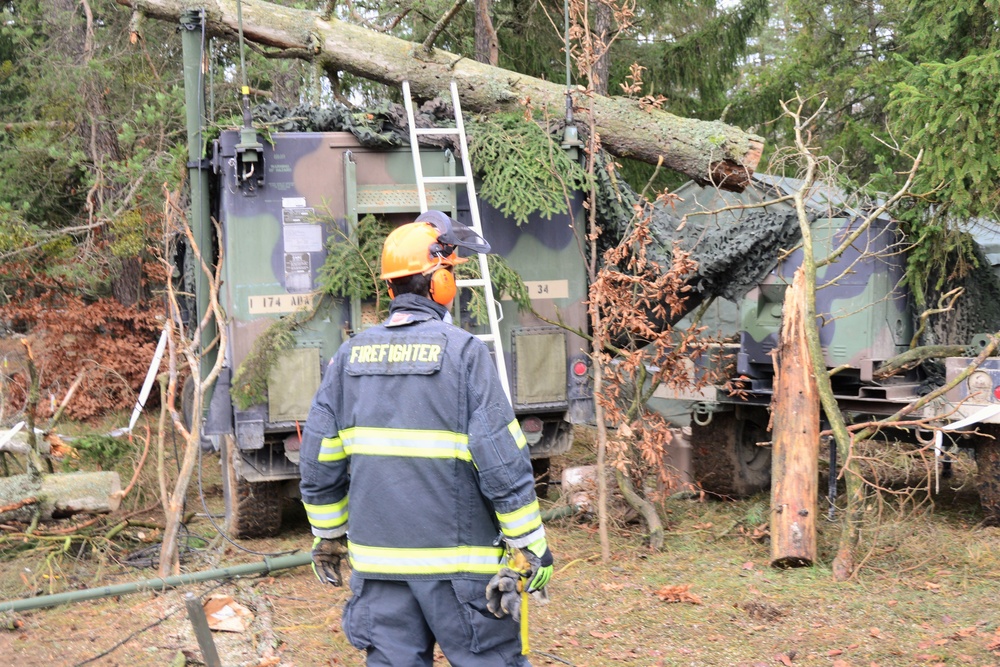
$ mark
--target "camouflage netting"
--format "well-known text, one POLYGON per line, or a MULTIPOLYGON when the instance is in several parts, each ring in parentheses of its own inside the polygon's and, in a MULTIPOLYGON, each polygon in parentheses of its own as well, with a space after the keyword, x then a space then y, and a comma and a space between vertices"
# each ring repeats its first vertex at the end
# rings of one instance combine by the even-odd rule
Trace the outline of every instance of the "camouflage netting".
MULTIPOLYGON (((647 249, 647 257, 664 267, 669 266, 675 241, 699 264, 690 282, 700 297, 689 302, 692 308, 705 297, 720 297, 733 301, 740 299, 778 264, 777 248, 790 248, 799 241, 800 233, 795 212, 783 213, 749 209, 739 213, 739 224, 706 225, 691 221, 686 224, 667 207, 657 204, 650 209, 652 235, 657 245, 647 249)), ((640 197, 627 184, 620 182, 612 184, 603 168, 597 172, 605 176, 599 183, 599 214, 605 227, 606 238, 601 239, 605 245, 615 243, 623 237, 632 220, 634 208, 640 197)))
MULTIPOLYGON (((919 343, 923 345, 970 345, 975 334, 994 333, 1000 331, 1000 281, 979 243, 970 239, 976 265, 960 279, 949 278, 956 267, 953 257, 944 268, 946 278, 940 288, 933 285, 936 280, 929 280, 930 286, 927 291, 925 308, 936 308, 943 294, 959 286, 964 290, 956 303, 953 311, 932 315, 919 343)), ((915 309, 915 330, 919 323, 920 313, 915 309)))
MULTIPOLYGON (((409 145, 408 125, 405 108, 399 104, 384 102, 376 106, 362 109, 354 109, 338 104, 328 107, 316 107, 305 105, 287 108, 269 101, 253 108, 254 121, 266 125, 271 131, 290 132, 351 132, 364 147, 384 148, 409 145)), ((440 99, 425 102, 415 113, 417 127, 435 127, 447 122, 454 126, 454 115, 450 104, 440 99)), ((425 137, 421 138, 421 144, 459 149, 448 137, 425 137)))
POLYGON ((796 213, 782 214, 761 210, 744 212, 738 224, 721 226, 709 225, 702 228, 692 223, 680 227, 680 220, 662 208, 653 213, 653 233, 664 249, 669 249, 675 241, 679 241, 681 249, 688 251, 698 264, 696 287, 705 295, 718 296, 733 301, 740 299, 777 265, 778 255, 775 249, 792 247, 801 238, 796 213))

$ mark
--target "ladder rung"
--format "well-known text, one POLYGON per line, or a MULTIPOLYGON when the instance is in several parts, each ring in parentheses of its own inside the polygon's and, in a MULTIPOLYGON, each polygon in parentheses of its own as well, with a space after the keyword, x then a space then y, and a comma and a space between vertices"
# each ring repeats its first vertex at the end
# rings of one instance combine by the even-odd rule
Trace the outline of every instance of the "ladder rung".
POLYGON ((462 279, 456 280, 456 287, 484 287, 486 283, 485 279, 479 278, 473 278, 471 279, 462 279))
POLYGON ((492 334, 479 334, 475 336, 486 343, 495 343, 495 336, 492 334))
POLYGON ((414 128, 414 134, 418 136, 437 136, 458 135, 459 133, 458 128, 414 128))
POLYGON ((425 184, 466 184, 469 182, 469 178, 465 176, 441 176, 439 177, 425 177, 422 179, 425 184))

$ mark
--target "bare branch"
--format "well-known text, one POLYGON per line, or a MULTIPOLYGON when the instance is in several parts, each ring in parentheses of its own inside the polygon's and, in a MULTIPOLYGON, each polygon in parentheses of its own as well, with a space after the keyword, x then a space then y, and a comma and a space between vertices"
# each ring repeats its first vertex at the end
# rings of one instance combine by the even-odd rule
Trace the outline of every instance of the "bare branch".
POLYGON ((455 0, 454 4, 439 20, 434 26, 423 43, 422 48, 426 54, 430 54, 433 50, 433 43, 454 17, 462 6, 464 5, 466 0, 455 0))

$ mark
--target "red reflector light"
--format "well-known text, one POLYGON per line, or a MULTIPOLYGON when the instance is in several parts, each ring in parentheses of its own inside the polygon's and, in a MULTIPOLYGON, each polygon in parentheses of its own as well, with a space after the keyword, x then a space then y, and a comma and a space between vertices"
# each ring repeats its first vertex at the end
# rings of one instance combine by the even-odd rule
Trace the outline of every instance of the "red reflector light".
POLYGON ((536 433, 541 432, 543 425, 542 419, 534 416, 525 418, 521 422, 522 431, 529 433, 536 433))
POLYGON ((574 363, 572 368, 574 375, 578 376, 582 376, 586 374, 588 370, 588 367, 586 363, 582 361, 578 361, 574 363))
POLYGON ((993 396, 994 396, 996 400, 1000 400, 1000 385, 994 387, 993 392, 993 396))

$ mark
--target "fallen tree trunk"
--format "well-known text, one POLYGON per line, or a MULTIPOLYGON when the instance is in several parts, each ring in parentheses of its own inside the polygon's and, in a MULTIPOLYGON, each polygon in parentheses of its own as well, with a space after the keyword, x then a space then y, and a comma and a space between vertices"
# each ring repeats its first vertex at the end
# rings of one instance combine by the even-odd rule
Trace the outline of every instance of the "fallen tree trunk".
POLYGON ((39 476, 27 474, 17 475, 0 479, 0 522, 17 521, 30 521, 36 513, 43 519, 49 519, 56 515, 71 515, 77 513, 107 513, 117 510, 120 504, 120 480, 117 472, 89 472, 85 473, 52 474, 39 476))
MULTIPOLYGON (((447 97, 451 79, 457 82, 460 100, 466 109, 481 112, 522 109, 526 101, 536 108, 547 107, 550 114, 561 118, 565 105, 566 86, 467 59, 437 48, 429 55, 417 44, 334 19, 324 20, 318 13, 259 1, 242 3, 242 26, 246 40, 281 51, 283 57, 295 57, 316 62, 329 71, 342 71, 393 86, 407 79, 415 96, 428 98, 447 97)), ((713 183, 726 189, 740 191, 746 186, 762 155, 763 139, 721 122, 681 118, 656 109, 643 110, 636 99, 596 96, 593 107, 594 120, 603 148, 615 155, 655 164, 662 158, 664 165, 703 184, 713 183)), ((239 29, 236 0, 115 0, 153 18, 177 21, 187 9, 205 9, 208 34, 234 39, 239 29)), ((589 122, 590 105, 579 90, 575 93, 574 117, 584 126, 589 122)))

